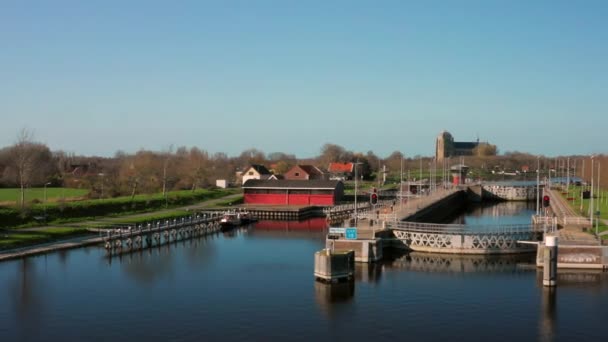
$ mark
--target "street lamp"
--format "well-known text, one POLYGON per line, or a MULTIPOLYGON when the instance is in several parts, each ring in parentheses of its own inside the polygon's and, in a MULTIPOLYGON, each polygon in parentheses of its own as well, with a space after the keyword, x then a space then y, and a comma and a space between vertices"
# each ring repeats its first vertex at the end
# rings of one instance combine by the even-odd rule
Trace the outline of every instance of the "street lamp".
POLYGON ((540 156, 537 156, 537 168, 536 172, 537 174, 536 197, 537 198, 536 205, 536 215, 539 216, 540 214, 540 156))
POLYGON ((357 227, 358 216, 357 211, 357 201, 358 177, 357 173, 358 165, 362 164, 358 160, 354 163, 355 173, 355 198, 354 203, 355 209, 354 207, 355 223, 355 227, 357 227))
POLYGON ((589 213, 591 226, 593 226, 594 202, 594 157, 592 154, 591 159, 591 183, 590 196, 589 213))
POLYGON ((104 178, 105 174, 104 173, 100 173, 97 175, 101 177, 101 190, 100 199, 103 199, 104 185, 104 178))
POLYGON ((47 193, 47 185, 51 185, 51 182, 48 182, 44 184, 44 203, 43 207, 45 220, 46 220, 46 211, 47 193))
POLYGON ((400 166, 400 179, 399 192, 400 210, 402 210, 403 196, 402 190, 403 184, 403 161, 404 157, 402 156, 401 155, 400 166))

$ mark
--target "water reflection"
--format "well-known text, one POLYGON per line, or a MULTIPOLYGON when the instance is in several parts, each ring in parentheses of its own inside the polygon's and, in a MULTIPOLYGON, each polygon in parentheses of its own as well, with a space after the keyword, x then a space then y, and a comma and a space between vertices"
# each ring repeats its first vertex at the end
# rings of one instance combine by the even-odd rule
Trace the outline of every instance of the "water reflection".
POLYGON ((217 340, 249 340, 256 341, 297 339, 311 341, 334 339, 354 340, 367 339, 400 340, 405 336, 418 340, 450 340, 457 336, 475 336, 469 339, 506 341, 543 339, 549 341, 603 340, 602 319, 608 303, 608 274, 597 271, 558 270, 558 292, 542 287, 542 271, 536 268, 533 255, 493 256, 462 256, 386 251, 387 261, 373 264, 356 263, 355 281, 335 284, 324 284, 313 281, 313 253, 324 247, 325 223, 292 222, 264 223, 234 230, 231 236, 216 234, 107 259, 104 249, 94 248, 73 250, 62 255, 56 254, 0 264, 0 283, 6 286, 0 295, 0 341, 37 340, 70 341, 81 335, 84 340, 178 340, 184 341, 217 340))
POLYGON ((326 219, 322 217, 317 218, 311 218, 307 220, 297 221, 281 221, 261 220, 253 224, 254 229, 249 232, 252 237, 271 238, 317 239, 324 239, 327 232, 328 226, 326 219))
POLYGON ((186 261, 186 265, 193 271, 213 262, 213 259, 216 253, 216 244, 212 242, 216 237, 214 234, 186 240, 173 242, 161 245, 112 256, 106 256, 104 260, 110 268, 114 263, 118 263, 126 275, 135 280, 137 283, 149 286, 171 274, 179 267, 180 260, 177 256, 176 251, 183 250, 183 254, 186 261))
POLYGON ((26 258, 18 261, 16 269, 16 274, 10 284, 6 284, 9 290, 12 309, 15 314, 15 319, 20 332, 23 336, 23 339, 31 339, 37 337, 39 334, 36 329, 31 329, 32 326, 40 326, 42 320, 41 316, 45 306, 44 300, 46 293, 42 287, 43 283, 37 273, 37 260, 34 258, 26 258))
POLYGON ((540 309, 541 316, 539 320, 539 334, 541 341, 552 341, 555 339, 556 313, 556 299, 557 287, 543 287, 542 291, 541 300, 541 311, 540 309))
POLYGON ((379 282, 382 278, 382 273, 383 265, 379 263, 355 263, 355 279, 357 282, 368 283, 375 283, 379 282))
POLYGON ((316 303, 324 314, 329 317, 336 313, 340 308, 342 304, 350 302, 353 298, 355 293, 355 281, 350 281, 338 283, 323 283, 315 280, 314 285, 316 303))
POLYGON ((481 225, 510 224, 531 224, 531 217, 534 213, 535 209, 535 202, 513 201, 511 202, 502 202, 498 204, 490 202, 474 203, 468 203, 464 213, 449 221, 448 223, 472 225, 472 226, 481 225))
MULTIPOLYGON (((557 274, 557 281, 558 287, 576 288, 585 289, 591 292, 601 293, 604 285, 608 285, 608 273, 601 270, 595 270, 591 269, 587 270, 583 269, 567 269, 559 268, 557 274)), ((542 283, 543 275, 542 268, 538 268, 536 275, 536 283, 538 287, 543 287, 542 283)))
POLYGON ((470 273, 473 272, 514 272, 525 271, 529 272, 534 260, 534 254, 523 254, 494 256, 437 254, 416 252, 404 253, 397 251, 392 251, 387 253, 388 257, 383 263, 386 268, 395 268, 418 272, 470 273))

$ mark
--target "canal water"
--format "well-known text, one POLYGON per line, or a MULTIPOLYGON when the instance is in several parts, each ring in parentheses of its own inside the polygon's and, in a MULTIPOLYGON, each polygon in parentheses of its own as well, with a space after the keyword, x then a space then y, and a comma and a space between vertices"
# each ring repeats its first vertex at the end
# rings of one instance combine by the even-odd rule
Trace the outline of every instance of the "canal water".
MULTIPOLYGON (((560 271, 556 291, 548 291, 541 286, 542 275, 533 265, 533 256, 492 257, 454 256, 415 253, 391 256, 390 260, 370 265, 358 263, 354 283, 331 285, 316 283, 313 278, 313 253, 324 247, 325 220, 314 219, 303 222, 284 222, 262 221, 248 227, 125 256, 108 259, 102 249, 92 247, 0 263, 0 341, 255 341, 284 340, 295 341, 364 340, 471 341, 605 341, 606 329, 603 325, 608 306, 608 278, 606 273, 587 271, 560 271)), ((521 213, 506 203, 467 212, 464 221, 499 216, 506 220, 521 213)))

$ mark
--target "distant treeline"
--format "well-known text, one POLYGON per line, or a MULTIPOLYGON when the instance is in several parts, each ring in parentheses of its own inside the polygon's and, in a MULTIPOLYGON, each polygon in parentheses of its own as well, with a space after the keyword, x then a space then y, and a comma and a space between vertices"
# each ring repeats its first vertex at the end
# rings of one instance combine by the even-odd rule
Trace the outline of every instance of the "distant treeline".
MULTIPOLYGON (((206 150, 195 147, 166 148, 162 151, 141 150, 131 154, 119 151, 112 157, 81 156, 60 151, 53 151, 46 145, 35 141, 29 131, 23 129, 14 145, 0 149, 0 187, 39 187, 45 185, 88 189, 90 198, 102 198, 154 193, 176 190, 191 190, 214 187, 216 179, 225 179, 233 183, 237 182, 236 172, 254 164, 263 164, 277 174, 282 174, 296 164, 311 164, 326 170, 330 162, 360 162, 359 171, 365 180, 373 180, 386 165, 387 179, 398 180, 402 169, 407 176, 408 169, 417 175, 421 167, 426 174, 430 167, 439 170, 436 174, 440 175, 445 166, 460 163, 461 157, 453 157, 441 163, 435 163, 433 157, 406 156, 397 150, 383 159, 371 151, 364 153, 350 151, 341 146, 329 143, 322 145, 319 156, 308 159, 298 159, 295 155, 282 152, 265 153, 255 148, 246 150, 236 157, 230 157, 223 153, 210 154, 206 150)), ((465 157, 461 160, 473 169, 478 170, 477 174, 490 174, 491 170, 510 171, 528 170, 531 174, 536 170, 537 156, 518 152, 507 152, 499 156, 487 156, 465 157)), ((566 158, 548 158, 540 157, 542 170, 552 169, 566 171, 566 158)), ((582 175, 582 160, 586 160, 585 176, 590 177, 590 157, 572 156, 570 168, 572 173, 576 164, 577 175, 582 175)), ((605 156, 596 156, 595 161, 607 165, 605 156)), ((603 185, 608 185, 606 181, 602 180, 603 185)))

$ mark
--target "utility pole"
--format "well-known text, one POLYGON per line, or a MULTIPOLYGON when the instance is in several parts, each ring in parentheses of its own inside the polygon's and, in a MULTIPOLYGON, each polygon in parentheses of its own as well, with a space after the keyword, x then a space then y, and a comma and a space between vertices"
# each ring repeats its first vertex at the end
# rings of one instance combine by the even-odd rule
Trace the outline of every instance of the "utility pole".
POLYGON ((536 197, 537 201, 536 202, 536 215, 539 216, 540 214, 540 156, 538 156, 537 159, 537 171, 536 169, 537 175, 537 184, 536 188, 537 192, 536 197))
POLYGON ((418 184, 419 182, 418 189, 418 196, 421 196, 422 184, 421 182, 422 178, 422 158, 420 155, 419 160, 419 175, 418 184))
MULTIPOLYGON (((583 199, 584 199, 583 195, 585 187, 581 182, 581 191, 580 200, 581 200, 579 212, 580 211, 582 215, 583 212, 583 199)), ((584 182, 585 170, 585 161, 586 160, 582 159, 582 167, 581 178, 582 182, 584 182)))
POLYGON ((358 158, 354 165, 355 169, 355 190, 354 207, 355 223, 355 227, 357 227, 357 222, 358 218, 357 211, 357 180, 358 176, 357 174, 358 162, 358 158))
POLYGON ((570 179, 570 159, 568 156, 567 161, 567 184, 566 188, 567 192, 567 197, 569 197, 570 179))
POLYGON ((591 159, 591 184, 589 212, 590 218, 591 226, 593 226, 593 217, 594 197, 594 157, 592 154, 591 159))
POLYGON ((404 157, 402 155, 401 159, 400 168, 400 185, 399 189, 400 205, 400 211, 402 210, 403 196, 402 188, 403 186, 403 161, 404 157))

